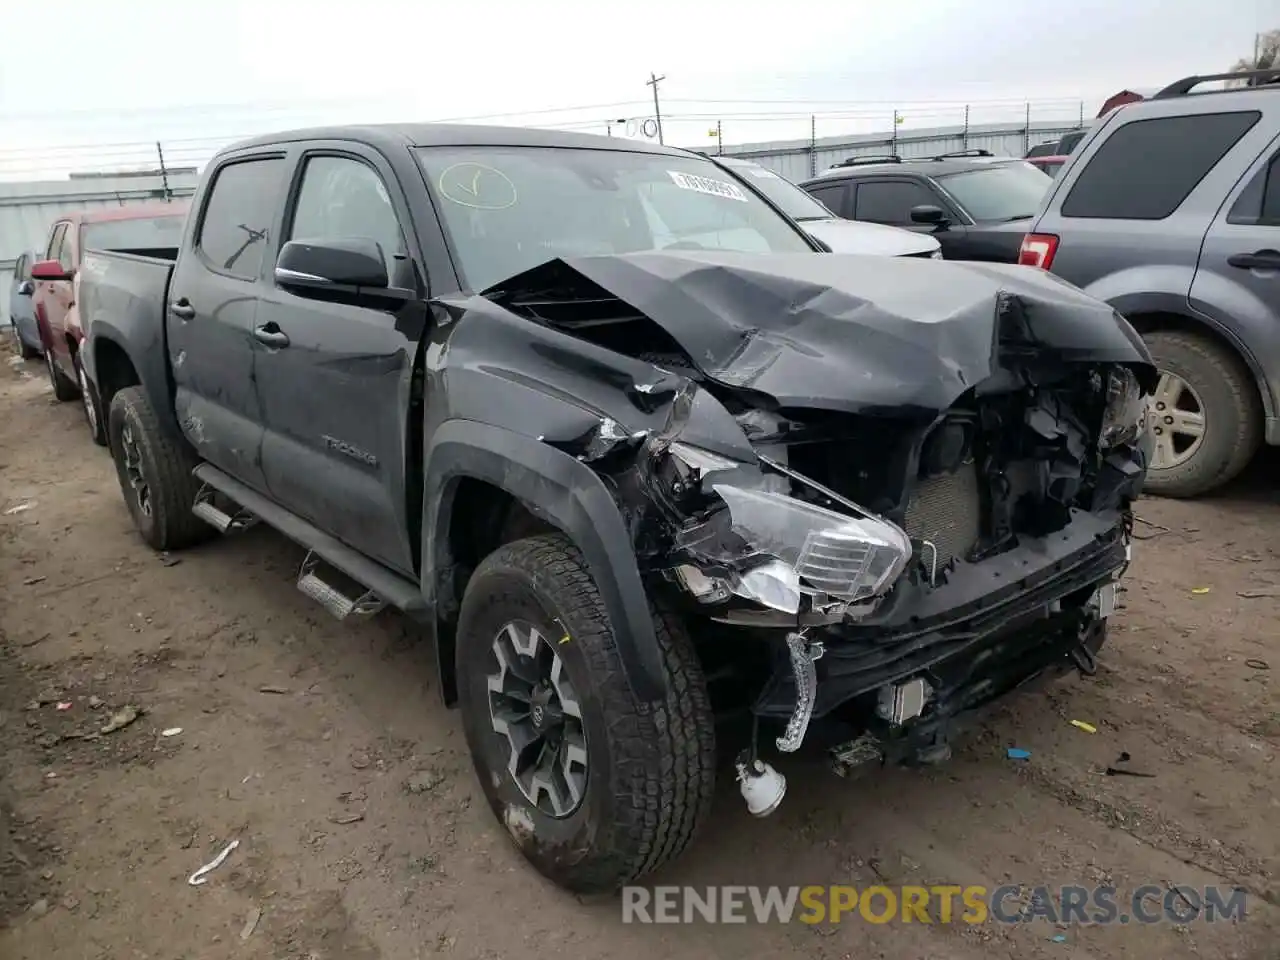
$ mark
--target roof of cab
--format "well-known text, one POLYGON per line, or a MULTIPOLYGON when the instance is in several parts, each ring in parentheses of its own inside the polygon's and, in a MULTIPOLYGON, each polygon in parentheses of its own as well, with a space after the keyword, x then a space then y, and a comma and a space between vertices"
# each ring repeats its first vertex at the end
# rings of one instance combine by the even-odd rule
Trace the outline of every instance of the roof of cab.
POLYGON ((229 153, 257 147, 274 146, 305 140, 348 140, 386 149, 407 147, 458 146, 515 146, 609 150, 650 153, 706 159, 693 152, 632 139, 543 129, 506 126, 439 123, 348 125, 298 129, 263 135, 237 142, 219 152, 229 153))

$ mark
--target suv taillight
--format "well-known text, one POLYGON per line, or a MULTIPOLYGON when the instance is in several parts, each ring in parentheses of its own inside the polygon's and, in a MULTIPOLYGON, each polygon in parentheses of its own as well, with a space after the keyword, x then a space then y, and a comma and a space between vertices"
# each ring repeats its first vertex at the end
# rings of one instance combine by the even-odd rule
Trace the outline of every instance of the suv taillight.
POLYGON ((1018 259, 1018 264, 1039 267, 1045 270, 1050 270, 1058 247, 1059 239, 1056 235, 1030 233, 1025 235, 1020 247, 1018 259))

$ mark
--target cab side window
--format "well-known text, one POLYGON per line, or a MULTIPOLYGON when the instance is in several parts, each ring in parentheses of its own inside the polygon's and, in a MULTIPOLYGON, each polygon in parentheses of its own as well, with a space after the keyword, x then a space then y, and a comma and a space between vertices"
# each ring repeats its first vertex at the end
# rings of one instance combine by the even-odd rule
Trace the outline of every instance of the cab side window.
POLYGON ((213 270, 244 280, 255 280, 260 272, 272 216, 277 207, 278 185, 284 169, 282 158, 263 158, 233 162, 221 168, 216 174, 204 212, 196 242, 197 248, 213 270))
POLYGON ((363 239, 375 241, 380 247, 392 287, 413 287, 412 268, 409 262, 404 234, 386 187, 378 173, 365 163, 349 157, 315 156, 306 161, 290 227, 286 239, 316 241, 363 239))

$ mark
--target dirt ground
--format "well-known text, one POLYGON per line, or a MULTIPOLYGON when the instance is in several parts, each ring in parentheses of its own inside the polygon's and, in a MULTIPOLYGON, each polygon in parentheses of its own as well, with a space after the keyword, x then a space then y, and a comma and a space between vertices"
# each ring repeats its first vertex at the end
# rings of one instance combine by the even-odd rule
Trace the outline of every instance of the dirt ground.
POLYGON ((687 856, 654 880, 674 884, 1110 884, 1126 891, 1145 883, 1238 886, 1248 892, 1245 922, 1113 926, 872 924, 732 926, 623 924, 617 899, 575 900, 529 870, 489 815, 469 764, 457 715, 438 704, 431 650, 391 614, 353 628, 335 622, 293 588, 300 550, 261 527, 172 558, 157 557, 133 534, 106 451, 91 446, 78 404, 56 404, 40 365, 11 362, 0 356, 0 889, 0 956, 7 960, 193 958, 500 958, 550 951, 585 957, 956 958, 1280 958, 1280 561, 1277 457, 1267 455, 1224 495, 1194 504, 1145 499, 1134 564, 1097 677, 1066 680, 997 709, 942 767, 843 782, 815 763, 783 764, 791 786, 777 815, 754 822, 726 777, 712 822, 687 856), (201 887, 187 878, 235 838, 240 844, 201 887), (1122 750, 1151 779, 1103 775, 1122 750), (97 733, 128 706, 143 713, 118 731, 97 733), (1005 757, 1010 745, 1032 751, 1022 764, 1005 757), (1069 724, 1075 718, 1097 727, 1093 735, 1069 724))

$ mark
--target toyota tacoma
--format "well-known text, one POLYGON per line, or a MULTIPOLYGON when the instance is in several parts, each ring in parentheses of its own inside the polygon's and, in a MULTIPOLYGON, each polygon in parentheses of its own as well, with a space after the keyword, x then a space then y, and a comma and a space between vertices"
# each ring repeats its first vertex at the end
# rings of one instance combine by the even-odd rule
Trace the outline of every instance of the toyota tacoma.
POLYGON ((763 195, 744 188, 705 157, 659 146, 554 132, 460 125, 322 128, 264 137, 226 148, 207 166, 178 248, 146 255, 96 251, 82 282, 95 310, 84 367, 106 409, 109 443, 126 503, 145 542, 163 551, 263 521, 305 548, 296 586, 344 620, 395 607, 421 624, 436 646, 442 692, 459 710, 480 783, 497 818, 535 868, 570 890, 608 890, 633 881, 684 850, 710 812, 719 734, 752 814, 770 813, 786 788, 777 760, 804 745, 827 751, 837 770, 945 760, 955 725, 1007 691, 1066 671, 1092 672, 1129 551, 1132 511, 1150 450, 1144 411, 1156 377, 1142 340, 1114 310, 1050 275, 1018 266, 827 254, 763 195))

